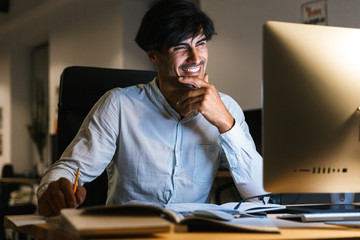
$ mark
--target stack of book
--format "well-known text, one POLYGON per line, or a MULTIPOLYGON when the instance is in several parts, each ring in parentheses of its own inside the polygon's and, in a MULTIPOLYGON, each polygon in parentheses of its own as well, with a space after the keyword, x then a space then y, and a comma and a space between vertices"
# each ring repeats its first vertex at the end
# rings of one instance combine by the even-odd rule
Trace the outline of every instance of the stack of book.
POLYGON ((63 209, 61 212, 62 225, 79 235, 83 237, 106 236, 115 236, 133 234, 142 234, 164 232, 168 232, 174 229, 180 229, 190 231, 194 231, 199 230, 204 231, 208 230, 251 232, 279 232, 279 230, 264 213, 285 208, 284 206, 273 204, 264 205, 260 203, 245 202, 235 211, 234 206, 238 203, 227 203, 222 205, 206 204, 189 203, 162 205, 138 202, 130 202, 125 204, 109 206, 99 206, 80 209, 63 209))

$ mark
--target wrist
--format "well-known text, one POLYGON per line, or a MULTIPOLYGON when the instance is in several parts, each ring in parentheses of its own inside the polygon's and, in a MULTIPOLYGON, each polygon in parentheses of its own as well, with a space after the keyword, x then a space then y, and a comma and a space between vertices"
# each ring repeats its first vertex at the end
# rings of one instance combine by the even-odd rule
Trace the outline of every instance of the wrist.
POLYGON ((218 132, 219 130, 220 134, 222 134, 226 132, 227 132, 232 129, 235 123, 235 119, 232 117, 230 118, 225 122, 218 127, 218 132))

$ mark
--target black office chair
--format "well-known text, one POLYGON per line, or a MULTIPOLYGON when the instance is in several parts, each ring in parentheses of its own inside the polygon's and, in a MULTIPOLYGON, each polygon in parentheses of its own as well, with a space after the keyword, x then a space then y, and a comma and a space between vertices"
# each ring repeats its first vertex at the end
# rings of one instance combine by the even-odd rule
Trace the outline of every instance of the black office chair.
MULTIPOLYGON (((58 159, 75 136, 79 129, 81 124, 88 113, 99 98, 107 91, 116 87, 126 87, 142 83, 147 83, 153 80, 157 73, 152 71, 132 70, 115 69, 91 67, 73 66, 65 69, 61 76, 59 93, 58 114, 57 147, 58 159)), ((105 203, 107 196, 107 175, 105 170, 99 177, 90 183, 85 184, 87 194, 85 202, 81 206, 101 205, 105 203)))
POLYGON ((254 141, 257 150, 262 156, 262 109, 258 109, 244 110, 244 114, 247 125, 248 123, 249 131, 254 141))

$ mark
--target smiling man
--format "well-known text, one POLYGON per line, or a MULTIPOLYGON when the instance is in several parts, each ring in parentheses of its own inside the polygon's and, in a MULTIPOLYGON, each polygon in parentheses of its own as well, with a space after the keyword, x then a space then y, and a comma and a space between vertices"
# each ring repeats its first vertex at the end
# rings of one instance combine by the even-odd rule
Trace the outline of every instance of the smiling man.
POLYGON ((46 216, 57 215, 62 208, 71 208, 79 206, 85 198, 86 192, 82 185, 94 179, 107 168, 109 183, 108 197, 106 204, 118 204, 133 200, 162 203, 198 202, 203 203, 210 201, 210 190, 217 171, 221 166, 229 169, 239 192, 244 198, 264 193, 262 186, 262 158, 256 151, 241 109, 231 97, 218 92, 205 71, 208 59, 208 51, 207 44, 214 34, 214 26, 210 18, 191 3, 183 0, 160 0, 145 15, 139 29, 136 39, 137 44, 146 52, 150 60, 155 64, 158 75, 152 82, 123 89, 117 88, 108 92, 98 101, 84 121, 78 133, 61 157, 46 173, 42 180, 38 193, 39 213, 46 216), (78 166, 81 170, 78 187, 75 194, 71 191, 78 166))

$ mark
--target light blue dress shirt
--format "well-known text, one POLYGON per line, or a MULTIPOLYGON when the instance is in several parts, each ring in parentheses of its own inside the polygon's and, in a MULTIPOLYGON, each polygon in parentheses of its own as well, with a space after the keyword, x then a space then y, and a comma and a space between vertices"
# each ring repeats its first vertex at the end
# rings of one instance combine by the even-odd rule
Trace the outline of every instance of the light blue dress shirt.
POLYGON ((74 182, 76 168, 81 168, 79 180, 80 185, 93 180, 107 168, 109 183, 107 204, 118 204, 133 200, 137 200, 149 202, 157 202, 165 204, 190 202, 197 203, 210 202, 210 190, 217 171, 220 166, 228 168, 241 195, 245 197, 264 193, 262 186, 262 158, 256 151, 241 109, 237 103, 227 95, 220 93, 220 97, 229 111, 235 119, 235 124, 231 130, 222 134, 200 114, 196 114, 190 117, 182 119, 178 113, 170 106, 160 91, 155 78, 151 83, 124 88, 116 88, 106 93, 96 104, 86 118, 75 138, 67 148, 60 159, 47 171, 43 178, 38 193, 38 197, 42 194, 50 182, 65 177, 74 182))

